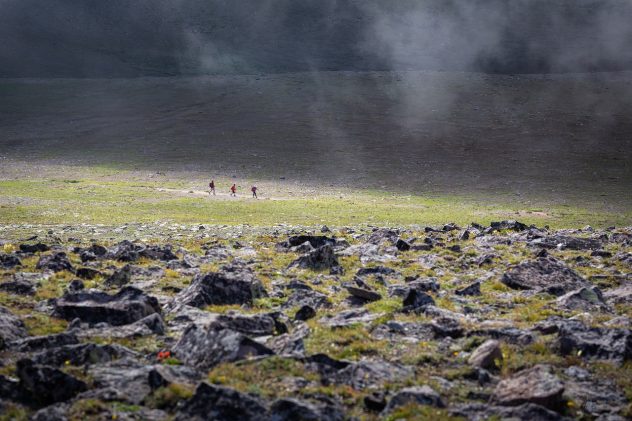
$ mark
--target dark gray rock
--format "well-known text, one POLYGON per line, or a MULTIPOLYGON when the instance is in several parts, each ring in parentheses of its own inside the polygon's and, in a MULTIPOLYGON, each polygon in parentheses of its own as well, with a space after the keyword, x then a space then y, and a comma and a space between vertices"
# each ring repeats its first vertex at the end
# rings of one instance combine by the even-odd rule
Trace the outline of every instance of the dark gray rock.
POLYGON ((140 290, 132 287, 125 287, 113 296, 102 292, 81 292, 65 295, 55 302, 55 314, 69 321, 77 318, 86 323, 99 323, 104 322, 115 326, 129 324, 134 322, 154 313, 160 313, 160 307, 156 298, 147 295, 140 290))
POLYGON ((295 320, 301 321, 305 321, 310 319, 316 316, 316 310, 312 307, 308 305, 304 305, 296 312, 295 316, 295 320))
POLYGON ((287 300, 282 306, 284 308, 289 308, 303 306, 307 305, 315 309, 323 307, 327 308, 331 307, 331 303, 326 295, 316 291, 311 290, 297 289, 289 296, 287 300))
POLYGON ((418 386, 405 388, 400 390, 391 398, 383 412, 385 415, 402 406, 411 404, 426 405, 442 408, 445 406, 439 394, 430 387, 426 385, 422 386, 418 386))
POLYGON ((65 252, 58 252, 57 253, 46 255, 42 255, 37 263, 36 268, 42 270, 50 270, 54 272, 58 272, 66 270, 71 272, 75 270, 74 269, 65 252))
POLYGON ((83 268, 78 268, 76 272, 76 276, 82 279, 91 280, 101 275, 101 272, 92 268, 82 267, 83 268))
POLYGON ((563 397, 564 385, 560 379, 553 374, 550 367, 543 365, 537 365, 533 367, 519 372, 510 377, 499 382, 495 389, 490 402, 504 406, 516 406, 528 403, 540 405, 553 410, 557 410, 562 408, 565 402, 563 397))
POLYGON ((4 307, 0 306, 0 350, 4 349, 7 344, 18 340, 28 336, 28 333, 25 326, 21 320, 4 307))
POLYGON ((58 369, 34 364, 31 360, 24 359, 17 362, 17 375, 20 380, 20 389, 32 400, 30 401, 39 407, 69 400, 87 389, 87 385, 82 381, 59 370, 58 369))
POLYGON ((275 319, 269 315, 263 314, 245 315, 234 312, 231 312, 219 315, 214 323, 219 326, 239 332, 249 336, 257 337, 258 336, 267 336, 276 334, 277 332, 275 319))
POLYGON ((354 297, 366 302, 371 302, 381 300, 382 296, 378 293, 364 288, 360 288, 356 287, 349 285, 351 286, 346 286, 347 291, 354 297))
POLYGON ((571 291, 588 285, 586 281, 579 275, 563 263, 551 257, 546 257, 531 261, 524 262, 510 268, 502 277, 502 282, 509 287, 515 289, 535 290, 548 293, 559 296, 571 291))
POLYGON ((479 280, 461 289, 456 290, 455 293, 456 295, 465 296, 480 296, 481 292, 480 288, 481 284, 479 280))
POLYGON ((220 421, 248 420, 257 421, 264 421, 268 419, 267 413, 267 409, 264 404, 257 399, 230 388, 213 385, 203 382, 197 388, 193 397, 188 400, 176 414, 175 421, 205 421, 209 420, 220 421))
POLYGON ((409 338, 421 341, 429 341, 435 338, 435 332, 431 324, 427 323, 399 322, 397 321, 389 321, 381 325, 375 327, 371 333, 374 338, 381 340, 386 339, 391 341, 409 338))
POLYGON ((105 280, 105 284, 110 287, 122 287, 126 285, 131 281, 132 273, 132 267, 129 263, 121 268, 116 270, 105 280))
POLYGON ((20 244, 19 248, 22 253, 34 253, 45 252, 50 250, 50 247, 48 245, 41 243, 38 243, 34 244, 20 244))
POLYGON ((67 293, 71 294, 84 290, 85 288, 84 282, 78 279, 75 279, 70 282, 67 287, 66 292, 67 293))
POLYGON ((332 378, 333 383, 349 385, 357 390, 361 390, 376 386, 380 386, 388 382, 399 381, 404 381, 414 376, 414 372, 410 367, 379 360, 367 360, 350 364, 338 371, 332 378))
POLYGON ((555 235, 536 239, 530 242, 529 245, 551 249, 556 248, 574 250, 598 250, 602 248, 602 244, 599 240, 587 238, 576 237, 561 235, 555 235))
POLYGON ((406 296, 403 301, 403 312, 414 312, 423 311, 424 308, 430 305, 435 305, 434 299, 426 293, 415 288, 411 288, 406 296))
POLYGON ((41 409, 33 414, 29 419, 31 421, 68 421, 67 414, 71 406, 67 403, 59 403, 57 404, 53 404, 41 409))
POLYGON ((612 289, 606 290, 603 294, 603 298, 609 303, 613 305, 620 304, 632 304, 632 282, 629 282, 612 289))
POLYGON ((287 241, 279 244, 284 248, 296 247, 301 245, 307 242, 315 249, 319 248, 325 245, 336 246, 336 239, 325 236, 303 235, 289 237, 287 241))
POLYGON ((389 243, 394 245, 397 241, 399 237, 399 232, 394 230, 385 228, 381 228, 374 231, 369 237, 367 242, 371 244, 379 245, 385 243, 389 243))
POLYGON ((499 363, 502 362, 503 358, 502 352, 500 347, 500 343, 496 340, 487 340, 472 352, 468 360, 469 364, 477 368, 490 369, 498 368, 499 363))
POLYGON ((532 332, 514 327, 508 326, 501 327, 495 327, 474 329, 468 332, 468 336, 480 336, 487 337, 518 345, 527 345, 534 342, 535 336, 532 332))
POLYGON ((303 324, 300 324, 295 327, 291 333, 287 333, 277 336, 271 338, 266 342, 266 346, 270 348, 277 355, 295 356, 303 357, 305 352, 304 339, 308 336, 310 331, 307 325, 303 324))
POLYGON ((0 290, 9 293, 19 295, 34 295, 36 291, 35 285, 30 281, 18 279, 17 279, 0 284, 0 290))
POLYGON ((291 398, 283 398, 275 401, 271 404, 270 411, 270 421, 341 421, 345 419, 344 413, 340 407, 332 404, 314 403, 291 398))
POLYGON ((620 362, 632 359, 632 332, 630 329, 587 327, 581 322, 568 320, 559 324, 558 339, 559 350, 562 355, 579 355, 586 358, 593 358, 620 361, 620 362))
POLYGON ((451 408, 451 415, 465 418, 471 421, 487 421, 491 419, 514 420, 521 420, 528 421, 532 420, 543 421, 571 421, 571 418, 565 417, 540 405, 529 403, 511 407, 497 406, 486 404, 477 404, 467 404, 451 408))
POLYGON ((309 253, 302 256, 292 262, 289 267, 295 267, 305 269, 320 270, 324 270, 328 269, 336 272, 340 266, 333 249, 331 245, 326 244, 309 253))
POLYGON ((356 276, 361 277, 373 275, 382 275, 384 276, 395 275, 398 273, 394 269, 384 266, 376 266, 374 267, 365 267, 361 268, 356 272, 356 276))
POLYGON ((401 251, 409 251, 411 248, 411 244, 408 242, 400 238, 401 239, 398 239, 395 245, 398 250, 401 251))
POLYGON ((187 305, 195 307, 203 307, 209 305, 245 304, 252 305, 254 299, 268 296, 261 282, 254 275, 252 271, 236 266, 224 266, 221 271, 196 276, 190 286, 177 295, 171 305, 171 309, 181 305, 187 305))
POLYGON ((507 220, 499 222, 491 222, 490 227, 492 231, 510 230, 518 232, 527 230, 529 228, 527 225, 514 220, 507 220))
POLYGON ((341 311, 333 315, 329 315, 320 319, 320 322, 332 328, 342 328, 354 325, 355 324, 362 324, 370 322, 380 317, 380 314, 373 314, 365 309, 353 309, 341 311))
POLYGON ((438 317, 433 320, 430 324, 434 332, 436 338, 440 339, 445 337, 458 338, 462 337, 464 333, 464 329, 456 319, 449 317, 438 317))
POLYGON ((91 343, 83 343, 81 344, 63 345, 48 349, 34 355, 32 359, 35 364, 51 366, 61 366, 68 363, 76 366, 80 366, 88 364, 100 364, 116 360, 125 357, 133 358, 138 357, 137 353, 125 347, 116 344, 106 345, 102 345, 91 343))
POLYGON ((11 348, 19 352, 29 352, 38 351, 44 349, 50 349, 66 345, 76 344, 79 343, 79 339, 73 334, 65 333, 51 335, 31 337, 19 340, 11 344, 11 348))
POLYGON ((556 305, 561 308, 569 310, 592 311, 608 311, 609 309, 604 300, 601 291, 596 287, 583 287, 577 290, 570 292, 556 299, 556 305))
POLYGON ((208 326, 199 326, 192 323, 184 332, 181 338, 173 348, 175 355, 182 361, 203 370, 207 370, 222 362, 233 362, 257 356, 272 355, 273 351, 261 344, 234 330, 219 327, 212 324, 208 326))
POLYGON ((22 264, 20 260, 16 255, 10 254, 0 253, 0 268, 6 269, 10 269, 15 267, 17 266, 21 266, 22 264))

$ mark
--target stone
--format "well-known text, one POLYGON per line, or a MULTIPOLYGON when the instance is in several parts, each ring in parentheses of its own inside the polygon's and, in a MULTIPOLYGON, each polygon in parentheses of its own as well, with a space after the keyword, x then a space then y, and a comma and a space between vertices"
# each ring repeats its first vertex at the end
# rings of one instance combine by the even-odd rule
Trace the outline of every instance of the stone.
POLYGON ((74 397, 79 393, 85 391, 87 387, 86 383, 74 377, 63 372, 58 369, 34 364, 31 360, 24 359, 17 362, 17 375, 20 380, 20 387, 30 398, 32 402, 41 407, 58 402, 64 402, 74 397))
POLYGON ((337 270, 340 266, 333 249, 331 245, 326 244, 309 253, 302 256, 293 261, 289 266, 290 268, 295 267, 304 269, 321 270, 329 269, 330 270, 337 270))
POLYGON ((79 319, 83 322, 94 324, 104 322, 114 326, 129 324, 134 322, 154 313, 160 313, 160 307, 156 298, 147 295, 140 290, 132 287, 125 287, 113 296, 102 292, 80 292, 67 294, 56 301, 54 310, 56 315, 67 320, 79 319))
POLYGON ((394 269, 384 266, 377 266, 373 267, 364 267, 357 270, 356 275, 357 277, 361 277, 373 275, 382 275, 387 276, 391 275, 395 275, 398 273, 394 269))
POLYGON ((527 261, 511 267, 503 276, 501 281, 509 287, 515 289, 534 290, 548 293, 559 296, 576 289, 587 286, 587 282, 579 275, 563 263, 551 257, 546 257, 531 261, 527 261))
POLYGON ((402 406, 413 404, 422 405, 427 405, 441 408, 446 407, 439 394, 429 386, 426 385, 422 386, 418 386, 405 388, 400 390, 391 398, 383 412, 383 414, 387 414, 402 406))
POLYGON ((529 228, 527 225, 514 220, 507 220, 499 222, 491 222, 490 227, 492 231, 510 230, 518 232, 527 230, 529 228))
POLYGON ((316 291, 311 290, 297 289, 289 296, 287 300, 282 306, 282 308, 289 308, 307 305, 315 309, 318 309, 322 307, 327 308, 332 307, 328 297, 324 294, 316 291))
POLYGON ((411 244, 408 242, 400 238, 401 239, 398 239, 395 245, 398 250, 401 251, 407 251, 411 249, 411 244))
POLYGON ((608 311, 608 307, 604 301, 601 291, 596 287, 583 287, 577 290, 572 291, 556 299, 556 305, 561 308, 569 310, 594 311, 608 311))
POLYGON ((132 267, 129 263, 121 268, 114 271, 105 281, 105 285, 112 287, 122 287, 126 285, 131 281, 132 273, 132 267))
POLYGON ((332 379, 335 383, 348 385, 357 390, 362 390, 376 386, 380 386, 388 382, 401 381, 414 377, 414 371, 409 367, 380 360, 365 360, 350 364, 335 373, 332 379))
POLYGON ((536 365, 534 367, 520 371, 509 378, 500 381, 496 387, 491 399, 492 403, 504 406, 516 406, 528 403, 540 405, 552 410, 558 410, 562 408, 564 404, 563 392, 565 390, 563 382, 556 376, 552 372, 550 367, 543 365, 536 365))
POLYGON ((502 352, 500 346, 500 342, 496 340, 487 340, 477 348, 472 353, 467 362, 474 367, 486 369, 492 369, 499 368, 499 363, 502 362, 503 358, 502 352))
POLYGON ((275 319, 269 315, 263 314, 245 315, 234 312, 229 312, 231 313, 222 314, 218 316, 214 324, 239 332, 252 337, 265 336, 273 335, 277 332, 275 319))
POLYGON ((50 247, 45 244, 41 243, 38 243, 34 244, 20 244, 19 248, 22 253, 34 253, 45 252, 50 250, 50 247))
POLYGON ((187 305, 200 308, 209 305, 228 305, 232 304, 247 305, 252 305, 254 299, 268 296, 267 293, 260 281, 255 277, 252 271, 233 266, 225 266, 218 272, 214 272, 206 274, 200 274, 194 278, 190 286, 185 289, 176 296, 171 306, 173 308, 179 305, 187 305))
POLYGON ((198 385, 194 395, 179 409, 174 421, 204 421, 208 420, 221 421, 232 421, 237 420, 252 421, 267 420, 267 408, 259 400, 230 388, 213 385, 203 382, 198 385))
POLYGON ((598 250, 602 248, 602 244, 599 240, 561 235, 556 235, 552 236, 544 237, 533 240, 528 244, 534 246, 552 249, 554 248, 574 250, 598 250))
POLYGON ((78 268, 76 272, 76 276, 82 279, 91 280, 101 275, 101 272, 92 268, 82 267, 83 268, 78 268))
POLYGON ((273 402, 270 407, 270 421, 342 421, 346 419, 342 410, 339 406, 331 404, 317 404, 292 398, 282 398, 273 402))
POLYGON ((382 296, 378 293, 364 288, 360 288, 352 286, 347 286, 346 288, 349 293, 353 296, 363 301, 370 302, 381 300, 382 296))
POLYGON ((301 245, 307 242, 315 249, 319 248, 326 245, 335 246, 336 244, 336 239, 325 236, 303 235, 289 237, 287 241, 280 244, 282 247, 287 248, 296 247, 301 245))
POLYGON ((352 309, 350 310, 345 310, 333 315, 329 315, 320 319, 320 322, 327 326, 334 328, 342 328, 361 323, 368 323, 382 316, 379 314, 373 314, 365 309, 352 309))
POLYGON ((573 321, 569 320, 561 323, 559 326, 558 337, 558 344, 561 355, 577 355, 587 358, 592 358, 610 360, 621 362, 632 359, 632 330, 623 328, 610 328, 588 327, 579 321, 573 321))
POLYGON ((0 268, 6 269, 10 269, 15 267, 17 266, 21 266, 22 264, 20 260, 16 255, 10 254, 0 253, 0 268))
POLYGON ((88 364, 100 364, 116 360, 125 357, 135 358, 139 355, 130 349, 120 345, 115 344, 107 345, 102 345, 91 343, 75 343, 77 344, 62 345, 45 350, 33 356, 33 362, 37 364, 51 366, 61 366, 68 363, 76 366, 80 366, 88 364))
POLYGON ((18 352, 29 352, 38 351, 42 349, 50 349, 66 345, 76 344, 79 343, 79 339, 74 334, 68 333, 59 333, 61 334, 56 334, 41 336, 30 337, 14 342, 11 347, 18 352))
POLYGON ((603 298, 609 303, 613 305, 620 304, 632 304, 632 282, 629 282, 612 289, 606 290, 603 294, 603 298))
POLYGON ((273 351, 261 344, 234 330, 219 327, 212 324, 207 326, 199 326, 192 323, 184 332, 180 339, 173 348, 175 355, 182 361, 203 370, 207 370, 220 363, 227 362, 233 362, 257 356, 272 355, 273 351))
POLYGON ((0 284, 0 290, 5 292, 17 295, 34 295, 36 291, 35 285, 30 281, 18 279, 17 279, 0 284))
POLYGON ((46 255, 42 255, 37 263, 36 268, 42 270, 50 270, 54 272, 58 272, 66 270, 71 272, 75 270, 74 269, 65 252, 59 252, 54 254, 46 255))
POLYGON ((26 337, 28 333, 25 326, 21 320, 4 307, 0 306, 0 350, 4 349, 8 343, 13 342, 26 337))
POLYGON ((451 408, 451 415, 474 421, 486 421, 491 419, 514 420, 558 421, 571 421, 572 418, 565 417, 540 405, 529 403, 511 407, 495 406, 485 403, 483 404, 469 404, 463 405, 457 408, 451 408))
POLYGON ((296 312, 295 316, 295 320, 301 321, 305 321, 310 319, 316 316, 316 310, 312 307, 308 305, 304 305, 296 312))
POLYGON ((424 292, 417 289, 411 288, 403 301, 403 312, 422 311, 425 307, 436 304, 434 300, 431 296, 424 292))
POLYGON ((481 292, 480 288, 481 284, 479 280, 461 289, 456 290, 455 293, 456 295, 465 296, 480 296, 481 292))
POLYGON ((272 337, 266 341, 265 345, 272 350, 275 354, 296 357, 303 357, 305 352, 304 339, 308 336, 310 331, 308 326, 305 324, 300 324, 295 327, 291 333, 287 333, 277 336, 272 337))

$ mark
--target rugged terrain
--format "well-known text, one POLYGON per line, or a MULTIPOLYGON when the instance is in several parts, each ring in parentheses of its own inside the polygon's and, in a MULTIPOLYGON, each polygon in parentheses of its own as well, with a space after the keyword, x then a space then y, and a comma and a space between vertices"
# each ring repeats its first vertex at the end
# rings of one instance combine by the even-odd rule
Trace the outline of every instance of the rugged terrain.
POLYGON ((555 230, 506 221, 489 225, 382 228, 363 227, 315 228, 281 225, 270 227, 191 225, 168 223, 101 225, 4 225, 0 227, 0 416, 9 419, 189 419, 324 419, 541 419, 625 419, 632 416, 632 330, 632 228, 555 230))

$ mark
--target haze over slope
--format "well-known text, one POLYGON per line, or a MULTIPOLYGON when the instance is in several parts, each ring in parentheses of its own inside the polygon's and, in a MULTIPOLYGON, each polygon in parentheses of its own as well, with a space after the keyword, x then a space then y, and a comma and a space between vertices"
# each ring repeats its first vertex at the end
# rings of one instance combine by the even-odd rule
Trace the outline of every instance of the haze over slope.
POLYGON ((268 73, 325 70, 437 70, 529 73, 632 69, 632 26, 632 3, 624 0, 368 0, 95 0, 0 0, 0 77, 108 77, 185 75, 216 73, 268 73))

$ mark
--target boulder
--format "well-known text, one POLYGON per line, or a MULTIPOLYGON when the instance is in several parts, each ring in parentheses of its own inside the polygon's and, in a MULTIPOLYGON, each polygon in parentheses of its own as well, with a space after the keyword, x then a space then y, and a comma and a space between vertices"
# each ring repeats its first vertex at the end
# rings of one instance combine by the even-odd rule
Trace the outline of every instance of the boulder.
POLYGON ((289 267, 295 267, 304 269, 321 270, 328 269, 337 272, 340 266, 335 254, 332 245, 327 244, 318 248, 313 251, 302 256, 292 262, 289 267))
POLYGON ((412 404, 423 405, 427 405, 441 408, 446 407, 439 394, 429 386, 426 385, 422 386, 418 386, 405 388, 400 390, 391 398, 383 412, 383 414, 387 414, 399 407, 412 404))
POLYGON ((116 270, 105 280, 105 284, 110 287, 123 287, 131 281, 132 271, 132 267, 129 263, 121 268, 116 270))
POLYGON ((257 356, 272 355, 273 351, 261 344, 236 331, 220 327, 213 324, 206 326, 199 326, 192 323, 184 332, 180 339, 173 348, 175 355, 182 361, 203 370, 207 370, 220 363, 227 362, 233 362, 257 356))
POLYGON ((123 346, 115 344, 107 345, 102 345, 91 343, 82 343, 80 344, 62 345, 45 350, 33 356, 32 360, 36 364, 51 366, 61 366, 65 364, 71 364, 75 366, 98 364, 105 363, 125 357, 129 357, 133 358, 138 357, 137 353, 123 346))
POLYGON ((171 305, 171 309, 181 305, 187 305, 200 308, 209 305, 245 304, 252 305, 254 299, 267 296, 267 293, 261 283, 250 270, 232 266, 224 266, 221 271, 198 275, 193 280, 191 285, 178 294, 171 305))
POLYGON ((16 279, 0 284, 0 290, 5 292, 17 295, 34 295, 36 291, 35 285, 31 282, 27 280, 16 279))
POLYGON ((529 243, 530 245, 540 247, 552 249, 553 248, 576 250, 598 250, 602 248, 602 244, 599 240, 587 238, 576 237, 561 235, 555 235, 535 239, 529 243))
POLYGON ((10 254, 0 253, 0 268, 6 269, 10 269, 15 267, 17 266, 21 266, 22 264, 20 260, 16 255, 10 254))
POLYGON ((551 367, 543 365, 536 365, 534 367, 520 371, 509 378, 499 382, 495 389, 490 402, 504 406, 516 406, 529 403, 540 405, 553 410, 562 409, 564 402, 563 394, 564 390, 564 385, 560 379, 552 373, 551 367))
POLYGON ((221 421, 247 420, 258 421, 267 420, 267 408, 259 400, 230 388, 213 385, 202 381, 198 386, 193 396, 189 400, 185 402, 176 415, 175 421, 204 421, 208 420, 221 421))
POLYGON ((569 292, 562 296, 557 298, 556 305, 561 308, 569 310, 592 311, 608 311, 608 307, 604 301, 603 296, 598 287, 583 287, 577 290, 569 292))
POLYGON ((342 328, 357 324, 362 324, 370 322, 382 316, 381 314, 373 314, 365 309, 353 309, 341 311, 333 315, 329 315, 320 319, 321 323, 329 327, 336 328, 342 328))
POLYGON ((336 383, 348 385, 357 390, 361 390, 377 386, 381 386, 386 383, 398 381, 402 381, 414 377, 414 370, 406 366, 385 361, 379 360, 365 360, 350 364, 335 373, 331 380, 336 383))
POLYGON ((530 228, 525 224, 514 220, 505 220, 500 222, 491 222, 490 227, 492 232, 494 231, 509 230, 518 232, 526 230, 530 228))
POLYGON ((20 389, 31 398, 31 402, 39 406, 44 406, 59 402, 67 401, 87 389, 87 385, 82 381, 55 368, 33 364, 32 360, 24 359, 17 362, 17 375, 20 380, 20 389))
POLYGON ((474 421, 485 421, 493 419, 510 420, 517 420, 558 421, 571 421, 572 418, 565 417, 540 405, 529 403, 511 407, 501 406, 493 406, 486 403, 470 403, 451 408, 451 415, 474 421))
POLYGON ((316 310, 312 307, 308 305, 304 305, 296 312, 295 316, 295 320, 300 321, 305 321, 310 319, 316 316, 316 310))
POLYGON ((31 244, 20 244, 19 248, 22 253, 32 253, 45 252, 50 250, 49 246, 40 242, 41 243, 31 244))
POLYGON ((586 281, 579 275, 563 263, 551 257, 543 257, 533 261, 527 261, 511 267, 502 277, 502 282, 509 287, 514 289, 535 290, 548 293, 559 296, 571 291, 588 285, 586 281))
POLYGON ((487 340, 476 349, 472 353, 468 360, 468 363, 473 366, 478 368, 489 369, 499 368, 498 365, 503 359, 502 352, 500 346, 500 342, 496 340, 487 340))
POLYGON ((318 309, 322 307, 327 308, 331 307, 331 303, 326 295, 317 291, 301 289, 296 289, 288 298, 286 302, 282 306, 282 308, 289 308, 303 306, 309 306, 315 309, 318 309))
POLYGON ((415 288, 411 288, 406 296, 403 301, 403 312, 423 311, 425 307, 435 304, 434 300, 431 296, 426 293, 415 288))
POLYGON ((480 296, 481 292, 480 288, 481 284, 479 280, 463 288, 456 290, 455 293, 456 295, 465 296, 480 296))
POLYGON ((95 278, 100 275, 101 275, 101 272, 97 270, 91 268, 85 267, 80 267, 82 268, 78 268, 76 272, 76 276, 82 279, 91 280, 95 278))
POLYGON ((21 320, 4 307, 0 306, 0 350, 4 348, 9 343, 27 337, 28 333, 25 326, 21 320))
POLYGON ((578 321, 569 321, 571 320, 560 323, 558 333, 558 342, 559 350, 562 355, 574 354, 587 358, 593 358, 611 360, 622 362, 632 359, 632 330, 621 328, 611 328, 589 327, 578 321))
POLYGON ((56 301, 54 310, 56 315, 67 320, 79 319, 83 322, 94 324, 104 322, 114 326, 129 324, 134 322, 154 313, 160 313, 160 307, 156 298, 147 295, 140 290, 132 287, 125 287, 113 296, 102 292, 80 292, 67 294, 56 301))
POLYGON ((270 421, 341 421, 345 419, 344 413, 338 405, 321 403, 314 403, 291 398, 281 398, 272 403, 270 409, 270 421))
POLYGON ((603 298, 609 303, 614 305, 619 304, 632 304, 632 282, 629 282, 612 289, 606 290, 603 294, 603 298))
POLYGON ((305 351, 304 340, 309 334, 310 330, 306 324, 300 324, 295 327, 291 333, 287 333, 277 336, 272 337, 266 342, 266 346, 272 350, 275 354, 288 356, 299 357, 304 356, 305 351))
POLYGON ((307 242, 315 249, 319 248, 325 245, 336 246, 336 239, 325 236, 303 235, 289 237, 287 241, 279 244, 279 246, 286 249, 299 246, 307 242))
POLYGON ((378 293, 365 288, 360 288, 352 286, 346 286, 347 291, 354 297, 362 301, 369 302, 377 301, 382 299, 382 296, 378 293))
POLYGON ((37 263, 36 268, 42 270, 50 270, 54 272, 58 272, 66 270, 71 272, 75 270, 74 269, 65 252, 59 252, 54 254, 46 255, 42 255, 37 263))
POLYGON ((11 348, 19 352, 32 352, 44 349, 50 349, 60 347, 66 345, 76 344, 79 343, 79 339, 74 334, 68 333, 59 333, 61 334, 56 334, 41 336, 30 337, 19 340, 11 344, 11 348))
POLYGON ((269 315, 265 314, 244 315, 236 312, 231 312, 229 313, 219 315, 214 323, 219 326, 239 332, 246 335, 256 337, 273 335, 278 332, 275 319, 269 315))

